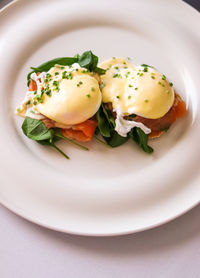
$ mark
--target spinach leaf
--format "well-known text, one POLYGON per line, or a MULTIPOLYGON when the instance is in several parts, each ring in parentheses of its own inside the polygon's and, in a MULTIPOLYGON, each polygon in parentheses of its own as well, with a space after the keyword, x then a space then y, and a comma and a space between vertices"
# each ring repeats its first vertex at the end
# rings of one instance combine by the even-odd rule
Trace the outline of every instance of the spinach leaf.
POLYGON ((29 86, 30 81, 30 77, 32 73, 42 72, 46 72, 50 70, 50 68, 51 68, 57 64, 65 66, 73 65, 71 64, 78 62, 78 58, 76 57, 59 57, 61 58, 56 58, 46 62, 37 67, 32 67, 30 68, 34 70, 30 72, 27 77, 28 84, 29 86))
POLYGON ((97 119, 98 123, 98 128, 100 132, 103 137, 110 137, 111 133, 110 135, 111 129, 109 123, 104 113, 102 105, 101 105, 99 109, 96 114, 97 119))
POLYGON ((98 67, 95 67, 94 72, 98 73, 98 74, 102 75, 106 73, 106 70, 98 67))
POLYGON ((42 140, 44 141, 37 141, 38 144, 39 142, 39 144, 53 147, 55 149, 60 153, 67 159, 70 159, 68 155, 67 155, 59 148, 55 145, 54 141, 46 140, 42 140))
POLYGON ((53 131, 52 129, 48 129, 44 123, 40 120, 29 118, 31 117, 26 117, 22 125, 22 129, 25 135, 29 138, 36 141, 40 141, 50 139, 54 138, 53 137, 53 131))
POLYGON ((95 55, 90 51, 87 51, 83 53, 80 57, 78 61, 79 65, 82 67, 86 68, 91 71, 94 71, 95 67, 96 68, 98 61, 98 57, 95 55))
MULTIPOLYGON (((102 104, 98 111, 96 115, 97 116, 98 124, 98 128, 105 141, 106 141, 109 146, 113 147, 117 147, 127 142, 129 138, 130 138, 138 144, 144 151, 148 153, 152 153, 153 149, 149 146, 148 145, 148 137, 141 129, 136 127, 132 129, 129 133, 127 137, 123 137, 118 134, 115 130, 115 121, 113 116, 111 112, 105 108, 104 104, 102 104)), ((133 118, 135 117, 134 113, 133 115, 129 116, 133 118)))
POLYGON ((57 150, 59 152, 67 159, 69 159, 69 158, 62 150, 58 148, 55 144, 56 141, 60 140, 60 138, 54 134, 54 130, 52 129, 47 128, 45 124, 40 120, 29 118, 31 117, 26 117, 22 125, 22 129, 25 135, 29 138, 43 145, 50 146, 57 150))
POLYGON ((102 106, 103 112, 107 120, 110 125, 110 127, 114 129, 115 127, 115 120, 111 112, 112 111, 110 111, 106 109, 104 104, 100 105, 102 106))
POLYGON ((74 63, 78 62, 78 58, 72 57, 63 57, 59 58, 56 58, 47 62, 46 62, 42 64, 38 67, 34 68, 35 67, 31 67, 34 71, 39 72, 46 72, 51 69, 51 68, 57 64, 60 65, 67 66, 68 64, 68 66, 73 64, 74 63))
POLYGON ((95 130, 95 135, 98 135, 100 132, 98 126, 95 130))
POLYGON ((80 57, 78 61, 78 62, 80 66, 88 69, 88 70, 92 72, 96 72, 100 74, 105 74, 106 70, 102 69, 97 67, 98 61, 98 57, 91 52, 93 51, 87 51, 83 53, 80 57))
POLYGON ((51 68, 57 64, 60 65, 65 66, 69 66, 73 64, 74 63, 80 63, 78 64, 82 67, 88 68, 87 69, 92 72, 96 72, 100 74, 103 74, 107 71, 103 69, 97 67, 98 61, 98 57, 95 55, 90 51, 85 51, 81 56, 78 54, 77 54, 73 57, 62 57, 53 59, 44 63, 37 67, 31 67, 32 71, 27 75, 27 83, 29 87, 31 76, 31 74, 35 72, 35 73, 40 72, 46 72, 50 70, 50 68, 51 68))
POLYGON ((77 146, 82 149, 87 150, 89 149, 84 146, 83 146, 76 142, 64 136, 59 128, 47 128, 45 124, 40 120, 29 118, 31 117, 26 117, 22 125, 22 129, 25 135, 29 138, 36 141, 37 142, 42 145, 50 146, 52 147, 61 153, 65 158, 69 159, 69 157, 61 150, 54 143, 62 139, 71 143, 77 146))
POLYGON ((151 153, 153 152, 153 148, 149 146, 148 145, 148 135, 143 132, 140 128, 136 127, 132 129, 129 134, 129 137, 138 144, 139 147, 143 149, 146 153, 151 153))
POLYGON ((109 137, 104 137, 104 138, 108 145, 109 145, 114 148, 115 147, 117 147, 127 142, 129 138, 127 135, 127 137, 123 137, 118 134, 114 129, 111 133, 111 136, 109 137))
POLYGON ((105 141, 106 141, 109 146, 113 147, 117 147, 123 144, 129 140, 128 135, 127 137, 123 137, 118 134, 114 129, 115 129, 115 121, 113 116, 111 112, 105 108, 104 104, 102 104, 98 111, 96 115, 97 116, 98 124, 98 128, 105 141))

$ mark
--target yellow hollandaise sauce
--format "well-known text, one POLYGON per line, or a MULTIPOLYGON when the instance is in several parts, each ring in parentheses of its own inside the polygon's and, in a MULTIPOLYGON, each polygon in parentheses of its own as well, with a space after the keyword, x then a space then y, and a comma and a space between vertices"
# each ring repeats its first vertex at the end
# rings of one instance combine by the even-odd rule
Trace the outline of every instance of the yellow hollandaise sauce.
POLYGON ((165 115, 174 103, 174 91, 171 83, 169 83, 165 75, 162 74, 152 67, 146 66, 133 66, 126 60, 119 58, 113 58, 115 59, 110 59, 101 63, 100 67, 107 70, 105 74, 101 76, 102 98, 103 102, 106 103, 111 102, 115 111, 118 109, 125 115, 135 114, 150 119, 158 119, 165 115))
POLYGON ((94 75, 86 69, 80 67, 77 63, 70 66, 64 66, 56 65, 50 69, 47 73, 42 73, 39 75, 34 74, 30 77, 37 82, 37 91, 33 92, 28 92, 25 100, 18 109, 18 114, 22 116, 26 116, 32 112, 32 117, 40 115, 44 116, 54 121, 62 126, 68 126, 81 123, 92 117, 97 111, 101 103, 102 97, 98 82, 94 75))

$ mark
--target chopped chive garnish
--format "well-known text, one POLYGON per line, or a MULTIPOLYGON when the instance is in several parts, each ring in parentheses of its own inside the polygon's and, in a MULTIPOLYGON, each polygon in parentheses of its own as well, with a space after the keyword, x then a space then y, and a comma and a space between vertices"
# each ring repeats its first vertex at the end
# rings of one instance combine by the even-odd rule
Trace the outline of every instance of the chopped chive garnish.
POLYGON ((37 101, 34 101, 33 104, 36 105, 37 103, 37 101))
POLYGON ((67 78, 66 73, 68 72, 65 71, 63 72, 62 73, 62 77, 63 79, 67 78))
POLYGON ((130 84, 127 86, 132 87, 134 86, 130 84))
POLYGON ((145 74, 142 73, 140 73, 140 77, 141 77, 145 74))
POLYGON ((162 80, 166 80, 166 76, 164 75, 162 75, 162 80))
POLYGON ((117 97, 116 95, 116 98, 120 99, 120 98, 119 94, 117 97))
POLYGON ((135 89, 136 90, 138 90, 137 86, 135 89))
POLYGON ((73 76, 71 72, 70 72, 67 77, 67 79, 73 79, 73 76))
POLYGON ((155 76, 151 76, 152 79, 155 79, 155 76))
POLYGON ((83 83, 81 80, 78 84, 77 82, 77 87, 80 87, 83 83))
POLYGON ((169 83, 172 88, 173 84, 173 83, 171 82, 169 83))
POLYGON ((54 79, 53 84, 54 86, 58 86, 59 85, 58 81, 55 81, 54 79))
POLYGON ((158 84, 161 85, 163 84, 159 81, 158 84))
POLYGON ((34 93, 34 95, 37 94, 37 90, 35 90, 34 93))
POLYGON ((121 78, 121 75, 119 74, 115 74, 114 73, 113 78, 121 78))
POLYGON ((128 63, 124 62, 122 63, 125 65, 128 63))
POLYGON ((54 76, 55 74, 55 76, 59 75, 59 72, 55 72, 54 76))
POLYGON ((89 94, 85 95, 89 98, 92 96, 89 94))
POLYGON ((26 105, 30 105, 31 101, 29 99, 26 103, 26 105))
POLYGON ((132 59, 130 57, 126 57, 128 58, 126 59, 130 61, 132 59))
POLYGON ((51 96, 51 90, 46 90, 45 93, 46 95, 51 96))
POLYGON ((92 86, 91 91, 93 91, 94 93, 95 89, 94 86, 93 88, 92 86))
POLYGON ((114 68, 118 70, 120 68, 117 66, 114 68))
POLYGON ((131 99, 131 96, 129 94, 128 99, 131 99))

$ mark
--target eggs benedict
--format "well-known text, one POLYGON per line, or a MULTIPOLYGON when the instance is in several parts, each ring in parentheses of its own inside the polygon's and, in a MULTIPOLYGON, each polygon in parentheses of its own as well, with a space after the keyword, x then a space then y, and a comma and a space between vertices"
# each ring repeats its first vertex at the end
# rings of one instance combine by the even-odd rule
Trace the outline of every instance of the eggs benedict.
MULTIPOLYGON (((70 66, 66 66, 56 65, 50 69, 47 73, 43 72, 38 74, 34 73, 31 76, 31 82, 26 96, 24 101, 17 109, 17 114, 24 117, 28 116, 32 118, 43 120, 49 127, 58 127, 64 129, 71 129, 72 127, 74 131, 78 124, 82 124, 93 117, 99 108, 102 98, 101 93, 96 75, 84 68, 81 68, 78 63, 75 63, 70 66)), ((94 126, 93 131, 96 129, 96 122, 91 120, 94 126)), ((87 141, 89 138, 84 139, 81 135, 81 141, 87 141)), ((71 131, 71 137, 74 137, 71 131)))
MULTIPOLYGON (((126 137, 132 128, 137 127, 141 128, 145 134, 149 134, 149 137, 155 137, 155 126, 152 129, 152 123, 159 120, 160 121, 170 111, 173 106, 178 104, 178 96, 174 93, 173 84, 169 82, 165 75, 159 72, 154 68, 147 65, 136 66, 132 65, 126 60, 119 58, 114 58, 105 61, 100 64, 102 68, 106 69, 106 73, 101 76, 102 98, 103 103, 110 104, 111 109, 115 114, 115 122, 116 124, 115 129, 119 135, 126 137), (131 115, 135 117, 130 118, 131 115)), ((185 103, 180 101, 182 107, 184 116, 185 110, 185 103)), ((161 129, 156 131, 161 131, 156 135, 160 135, 165 127, 164 125, 161 129)), ((167 128, 173 122, 169 122, 167 128)))
POLYGON ((100 133, 108 145, 112 147, 118 147, 131 139, 137 143, 145 152, 152 153, 153 149, 148 144, 148 139, 158 137, 171 126, 171 124, 184 115, 186 111, 185 103, 174 90, 173 84, 169 82, 166 76, 153 67, 143 64, 139 66, 131 64, 130 61, 120 58, 113 58, 102 62, 98 68, 98 57, 90 51, 86 51, 81 56, 77 54, 73 57, 63 57, 54 59, 47 62, 32 70, 27 76, 28 84, 28 90, 24 100, 17 108, 16 114, 25 118, 22 126, 22 130, 27 137, 43 145, 50 145, 60 152, 65 158, 69 158, 66 154, 61 151, 55 144, 58 140, 63 139, 72 143, 83 149, 88 150, 85 146, 80 145, 77 141, 86 142, 94 138, 102 142, 95 134, 100 133))

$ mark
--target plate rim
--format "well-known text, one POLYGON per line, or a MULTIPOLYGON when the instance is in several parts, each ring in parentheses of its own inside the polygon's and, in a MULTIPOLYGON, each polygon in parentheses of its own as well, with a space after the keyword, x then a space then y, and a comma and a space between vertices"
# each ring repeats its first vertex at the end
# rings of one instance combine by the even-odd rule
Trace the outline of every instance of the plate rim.
MULTIPOLYGON (((176 213, 175 213, 173 217, 165 217, 166 219, 160 221, 156 221, 154 224, 145 226, 145 227, 127 231, 121 232, 112 232, 100 233, 80 232, 68 230, 67 229, 57 228, 54 226, 50 224, 45 224, 33 216, 31 217, 25 209, 24 208, 22 212, 20 208, 18 209, 11 203, 10 205, 9 201, 3 200, 1 200, 1 204, 8 209, 13 212, 17 215, 31 222, 46 228, 57 231, 81 236, 92 236, 97 237, 101 236, 103 237, 114 236, 118 236, 136 233, 155 228, 172 221, 188 212, 188 211, 192 209, 200 204, 200 200, 187 206, 183 211, 176 213)), ((15 4, 22 1, 23 0, 14 0, 2 8, 0 10, 0 15, 2 14, 1 13, 6 11, 11 8, 14 8, 15 4)), ((199 14, 198 10, 197 10, 189 4, 185 2, 177 0, 172 3, 179 3, 179 5, 185 6, 186 9, 191 9, 191 12, 194 12, 199 14)))

